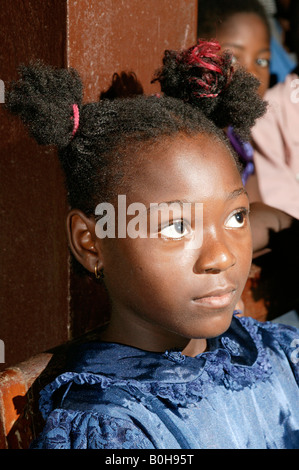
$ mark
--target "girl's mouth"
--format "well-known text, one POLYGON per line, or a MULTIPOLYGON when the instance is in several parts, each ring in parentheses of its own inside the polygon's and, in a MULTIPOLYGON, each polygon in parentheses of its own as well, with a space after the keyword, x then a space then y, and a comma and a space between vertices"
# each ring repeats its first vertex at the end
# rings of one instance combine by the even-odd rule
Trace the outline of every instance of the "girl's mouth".
POLYGON ((230 305, 235 295, 236 291, 236 287, 228 287, 220 289, 212 291, 208 293, 203 296, 197 297, 193 299, 193 302, 203 307, 212 308, 222 308, 226 307, 230 305))

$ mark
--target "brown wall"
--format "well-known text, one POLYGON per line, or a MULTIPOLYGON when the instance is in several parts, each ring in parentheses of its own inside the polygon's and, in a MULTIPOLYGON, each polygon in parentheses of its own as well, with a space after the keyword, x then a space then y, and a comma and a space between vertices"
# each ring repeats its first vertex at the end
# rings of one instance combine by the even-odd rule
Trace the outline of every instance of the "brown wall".
POLYGON ((158 90, 157 85, 150 84, 155 69, 161 65, 161 58, 164 50, 168 48, 183 48, 193 44, 196 39, 196 8, 197 2, 193 0, 104 0, 80 0, 78 5, 69 1, 68 64, 77 68, 84 78, 86 86, 85 100, 96 100, 100 90, 109 86, 113 72, 128 71, 133 70, 142 84, 146 93, 152 93, 158 90))
MULTIPOLYGON (((54 149, 40 148, 27 134, 18 119, 10 116, 0 109, 0 176, 1 188, 0 211, 1 216, 0 249, 1 282, 0 287, 0 337, 5 343, 5 363, 1 368, 23 360, 36 353, 61 343, 69 338, 95 326, 106 318, 108 305, 103 290, 97 291, 93 283, 79 280, 69 269, 69 255, 65 235, 65 218, 67 211, 63 178, 54 149)), ((134 71, 141 82, 146 93, 154 93, 158 86, 149 84, 154 71, 160 65, 163 52, 166 48, 175 49, 192 45, 196 40, 196 0, 177 0, 173 2, 165 0, 38 0, 1 0, 0 31, 0 79, 7 83, 17 77, 16 70, 19 64, 38 58, 52 65, 76 67, 81 74, 85 87, 85 100, 97 100, 101 90, 108 89, 113 72, 134 71)))
MULTIPOLYGON (((0 176, 1 186, 0 209, 1 219, 0 244, 1 288, 0 297, 0 338, 5 342, 5 357, 7 365, 23 359, 34 353, 66 340, 68 336, 69 312, 67 296, 68 290, 68 257, 64 229, 64 219, 66 211, 65 194, 61 172, 54 150, 39 148, 35 142, 28 136, 19 120, 8 115, 0 109, 0 176)), ((30 1, 13 0, 2 0, 0 20, 0 77, 5 83, 17 77, 16 70, 19 64, 38 58, 50 64, 63 66, 65 62, 66 40, 66 3, 60 0, 36 0, 30 1)))

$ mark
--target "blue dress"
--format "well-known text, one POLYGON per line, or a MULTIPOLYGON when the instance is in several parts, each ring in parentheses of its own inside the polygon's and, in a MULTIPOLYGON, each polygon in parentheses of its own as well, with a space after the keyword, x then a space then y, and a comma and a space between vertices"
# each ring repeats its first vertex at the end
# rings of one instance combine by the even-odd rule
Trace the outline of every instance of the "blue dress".
POLYGON ((92 342, 79 347, 71 371, 60 375, 41 392, 40 406, 46 422, 43 432, 32 447, 56 449, 74 448, 127 449, 220 449, 299 448, 299 331, 292 327, 268 322, 260 323, 249 317, 238 318, 234 315, 230 329, 219 337, 208 341, 209 350, 195 357, 184 356, 179 351, 168 351, 164 353, 148 352, 136 348, 114 343, 92 342))

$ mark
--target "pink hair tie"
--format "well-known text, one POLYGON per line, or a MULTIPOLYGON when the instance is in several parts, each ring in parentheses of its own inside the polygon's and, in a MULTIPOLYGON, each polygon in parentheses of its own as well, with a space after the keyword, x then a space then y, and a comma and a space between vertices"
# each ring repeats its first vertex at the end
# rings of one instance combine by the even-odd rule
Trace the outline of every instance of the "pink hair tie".
POLYGON ((73 110, 73 116, 70 118, 74 120, 73 130, 72 133, 72 137, 74 137, 78 129, 79 125, 79 109, 77 104, 73 104, 72 106, 73 110))

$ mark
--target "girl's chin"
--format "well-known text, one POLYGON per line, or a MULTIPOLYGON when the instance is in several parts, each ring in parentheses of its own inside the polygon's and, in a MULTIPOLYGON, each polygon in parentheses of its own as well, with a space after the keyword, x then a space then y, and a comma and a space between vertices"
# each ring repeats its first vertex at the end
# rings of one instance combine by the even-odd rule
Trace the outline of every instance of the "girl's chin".
POLYGON ((233 315, 233 310, 228 312, 222 312, 217 315, 215 314, 201 318, 199 322, 194 323, 192 331, 192 338, 213 338, 221 335, 226 332, 229 328, 231 324, 233 315))

